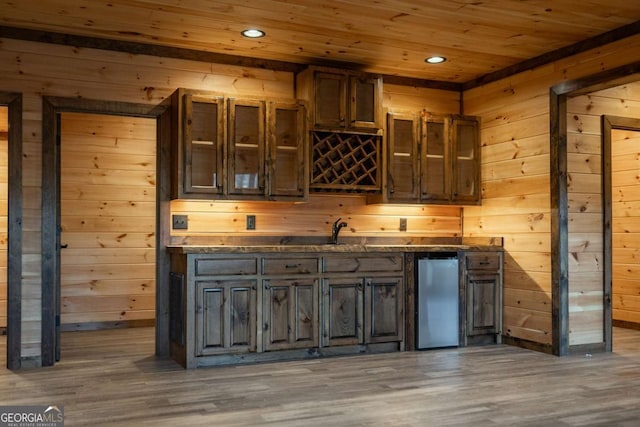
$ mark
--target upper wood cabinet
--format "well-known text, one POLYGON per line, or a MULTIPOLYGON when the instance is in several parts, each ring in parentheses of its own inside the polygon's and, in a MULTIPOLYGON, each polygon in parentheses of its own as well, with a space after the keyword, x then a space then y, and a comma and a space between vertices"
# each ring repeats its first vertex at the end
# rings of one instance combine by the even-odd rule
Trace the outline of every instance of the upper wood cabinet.
POLYGON ((477 118, 466 116, 422 117, 415 114, 389 113, 387 117, 386 174, 382 195, 369 197, 369 202, 460 204, 477 204, 480 200, 480 162, 479 129, 477 118))
POLYGON ((310 102, 309 119, 311 128, 336 131, 360 131, 368 133, 377 133, 382 127, 382 78, 377 76, 342 70, 337 70, 318 67, 311 67, 297 75, 298 96, 310 102))
POLYGON ((172 182, 172 186, 174 198, 182 198, 194 194, 201 194, 206 197, 210 197, 223 194, 225 178, 225 125, 224 121, 225 113, 223 97, 218 96, 203 96, 182 90, 178 90, 172 96, 171 101, 173 114, 172 139, 172 168, 174 172, 172 182))
POLYGON ((171 96, 171 104, 173 121, 171 130, 173 171, 172 198, 280 200, 304 200, 308 195, 308 162, 306 150, 305 106, 301 102, 255 99, 235 99, 208 92, 179 89, 171 96))

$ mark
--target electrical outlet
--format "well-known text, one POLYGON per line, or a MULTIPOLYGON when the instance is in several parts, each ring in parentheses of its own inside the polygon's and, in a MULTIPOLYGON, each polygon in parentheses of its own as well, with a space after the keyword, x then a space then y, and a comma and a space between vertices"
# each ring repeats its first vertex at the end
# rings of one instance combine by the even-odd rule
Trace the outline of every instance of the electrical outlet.
POLYGON ((399 223, 399 231, 407 231, 407 219, 405 218, 400 218, 399 223))
POLYGON ((172 215, 172 228, 175 229, 188 229, 188 216, 186 215, 172 215))
POLYGON ((255 230, 256 228, 256 219, 255 215, 247 215, 246 218, 246 229, 249 230, 255 230))

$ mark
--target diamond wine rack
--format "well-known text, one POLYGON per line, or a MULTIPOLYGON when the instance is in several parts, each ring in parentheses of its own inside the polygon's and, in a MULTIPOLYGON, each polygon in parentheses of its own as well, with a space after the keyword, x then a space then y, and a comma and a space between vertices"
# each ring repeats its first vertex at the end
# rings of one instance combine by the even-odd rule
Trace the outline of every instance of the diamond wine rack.
POLYGON ((318 131, 312 131, 312 172, 310 188, 317 191, 345 190, 359 192, 379 191, 381 187, 380 182, 380 151, 381 137, 373 134, 354 134, 318 131))

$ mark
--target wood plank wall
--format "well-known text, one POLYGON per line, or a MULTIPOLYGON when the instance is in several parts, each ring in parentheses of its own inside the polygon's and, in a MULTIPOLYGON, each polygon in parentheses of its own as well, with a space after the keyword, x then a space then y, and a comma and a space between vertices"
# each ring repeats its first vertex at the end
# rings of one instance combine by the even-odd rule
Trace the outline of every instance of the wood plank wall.
MULTIPOLYGON (((480 115, 482 119, 481 138, 482 143, 483 203, 481 207, 465 207, 463 217, 464 236, 503 236, 505 249, 504 300, 503 333, 511 337, 551 346, 551 312, 550 171, 549 88, 561 82, 587 76, 638 60, 633 53, 640 49, 640 35, 608 45, 602 49, 587 52, 464 92, 464 114, 480 115)), ((570 247, 574 248, 579 242, 570 239, 570 247)), ((575 321, 573 326, 579 328, 575 321)))
POLYGON ((0 45, 0 90, 23 93, 23 186, 24 200, 23 225, 22 336, 21 357, 38 359, 40 352, 41 330, 41 238, 42 96, 79 97, 91 99, 139 103, 159 104, 178 87, 189 87, 224 92, 241 96, 293 97, 293 76, 289 73, 210 64, 190 61, 125 54, 114 52, 69 47, 6 39, 2 39, 0 45))
POLYGON ((569 345, 576 345, 603 342, 604 338, 603 283, 603 227, 601 149, 600 117, 590 95, 567 99, 567 174, 569 210, 568 219, 569 252, 569 345))
POLYGON ((69 247, 61 251, 61 321, 63 330, 83 329, 114 326, 124 321, 139 325, 141 320, 153 321, 155 317, 155 205, 156 120, 131 117, 75 113, 63 113, 61 120, 61 242, 69 247))
MULTIPOLYGON (((239 97, 248 96, 294 98, 294 78, 291 73, 154 57, 2 39, 0 45, 0 90, 23 93, 24 115, 23 123, 24 133, 23 189, 24 199, 22 309, 23 314, 21 357, 36 358, 40 355, 41 281, 40 234, 41 230, 42 96, 76 97, 157 105, 179 87, 216 91, 239 97)), ((386 209, 365 206, 363 197, 333 198, 320 217, 311 211, 324 202, 315 200, 306 205, 250 204, 242 208, 257 215, 258 233, 288 233, 325 235, 329 230, 325 228, 329 215, 344 215, 356 230, 353 234, 384 234, 386 229, 398 229, 397 216, 408 216, 409 233, 431 235, 442 232, 448 235, 461 233, 460 208, 428 208, 429 218, 425 220, 419 207, 386 209)), ((457 93, 436 90, 395 87, 390 86, 384 93, 384 101, 391 107, 405 110, 424 109, 439 113, 459 112, 459 97, 457 93)), ((212 212, 207 205, 204 215, 229 215, 237 204, 216 204, 212 212)), ((181 202, 174 205, 176 209, 190 209, 181 202)), ((202 203, 196 203, 196 210, 201 209, 202 203)), ((192 226, 199 224, 196 215, 192 226)))
POLYGON ((8 107, 0 107, 0 328, 6 328, 7 324, 7 248, 8 236, 7 232, 8 224, 8 212, 7 208, 8 204, 8 107))
MULTIPOLYGON (((601 115, 640 118, 640 81, 569 99, 567 109, 568 142, 569 224, 570 258, 569 263, 570 345, 590 344, 603 342, 604 309, 603 304, 603 234, 601 163, 601 115)), ((613 192, 614 216, 612 225, 614 266, 612 274, 614 318, 623 316, 623 306, 635 307, 636 319, 640 319, 640 308, 636 304, 640 288, 634 265, 633 253, 638 251, 640 241, 633 232, 638 225, 634 208, 640 189, 637 176, 640 169, 637 162, 638 139, 624 140, 630 134, 616 131, 619 138, 612 141, 613 192), (635 291, 627 286, 629 277, 636 282, 635 291)))
MULTIPOLYGON (((550 280, 549 253, 549 145, 548 88, 559 82, 589 75, 637 60, 634 52, 640 51, 639 35, 555 63, 465 92, 464 97, 465 113, 482 116, 484 205, 465 209, 464 232, 465 236, 504 236, 507 251, 505 275, 505 334, 541 343, 550 343, 551 310, 549 302, 550 280)), ((293 76, 289 73, 127 54, 6 39, 2 39, 0 45, 0 90, 23 93, 23 187, 24 199, 21 357, 36 358, 40 355, 41 283, 41 234, 42 96, 80 97, 91 99, 158 104, 178 87, 210 90, 236 95, 294 98, 293 76)), ((387 90, 384 101, 398 108, 407 100, 424 93, 427 98, 410 106, 446 113, 458 102, 435 91, 401 91, 387 90)), ((317 233, 325 233, 318 225, 317 233)))
MULTIPOLYGON (((640 132, 613 130, 612 135, 612 149, 613 167, 612 176, 613 198, 612 215, 613 247, 613 274, 612 278, 613 298, 613 320, 635 323, 640 327, 640 174, 640 165, 638 155, 640 151, 640 132)), ((640 102, 640 83, 633 90, 635 102, 640 102)))

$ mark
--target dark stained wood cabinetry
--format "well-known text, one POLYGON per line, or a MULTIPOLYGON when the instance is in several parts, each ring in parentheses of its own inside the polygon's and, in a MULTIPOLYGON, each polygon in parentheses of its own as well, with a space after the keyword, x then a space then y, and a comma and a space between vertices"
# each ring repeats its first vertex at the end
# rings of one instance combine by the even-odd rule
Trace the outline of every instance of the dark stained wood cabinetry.
POLYGON ((263 330, 265 351, 298 348, 318 347, 318 279, 314 278, 279 279, 263 279, 264 292, 263 296, 264 306, 264 315, 263 330))
POLYGON ((226 98, 219 94, 178 88, 171 98, 174 125, 171 131, 173 168, 175 172, 172 181, 172 198, 278 200, 305 200, 308 195, 308 165, 306 146, 307 137, 304 117, 305 113, 304 104, 296 101, 226 98))
POLYGON ((386 174, 382 194, 369 197, 371 203, 426 203, 449 204, 477 204, 480 200, 480 162, 479 131, 477 118, 464 116, 429 117, 403 113, 389 113, 387 119, 386 174))
POLYGON ((324 256, 325 275, 323 291, 324 301, 324 340, 327 345, 340 345, 397 342, 403 341, 403 322, 404 262, 402 254, 388 254, 384 256, 324 256))
POLYGON ((356 72, 322 67, 310 67, 296 76, 297 96, 306 101, 309 107, 307 119, 311 143, 311 167, 310 190, 318 191, 379 192, 381 188, 380 172, 382 164, 381 160, 382 120, 382 80, 379 76, 356 72))
POLYGON ((337 132, 346 131, 359 131, 376 133, 382 126, 382 80, 380 76, 321 67, 310 67, 297 75, 298 96, 310 102, 309 117, 311 128, 329 130, 337 132))
POLYGON ((356 345, 364 342, 363 327, 363 295, 364 279, 356 276, 351 278, 328 278, 324 280, 324 326, 323 330, 324 344, 328 346, 339 345, 356 345))
POLYGON ((465 325, 461 342, 465 344, 501 343, 502 313, 502 252, 466 252, 461 261, 462 267, 461 286, 462 300, 466 301, 464 314, 461 310, 461 324, 465 325))
POLYGON ((265 192, 265 120, 265 102, 260 100, 246 100, 228 99, 228 130, 229 136, 228 150, 229 154, 228 161, 229 166, 228 195, 247 195, 262 196, 265 192))
POLYGON ((174 359, 189 368, 208 365, 318 356, 324 354, 351 354, 363 351, 386 351, 403 349, 403 300, 404 258, 402 254, 350 254, 346 256, 299 254, 186 254, 172 253, 172 275, 176 280, 176 290, 172 295, 173 331, 171 352, 174 359))
POLYGON ((227 280, 210 280, 196 281, 196 346, 197 356, 221 353, 249 352, 256 350, 256 336, 255 332, 256 312, 256 294, 257 284, 255 279, 240 280, 234 279, 227 280))

